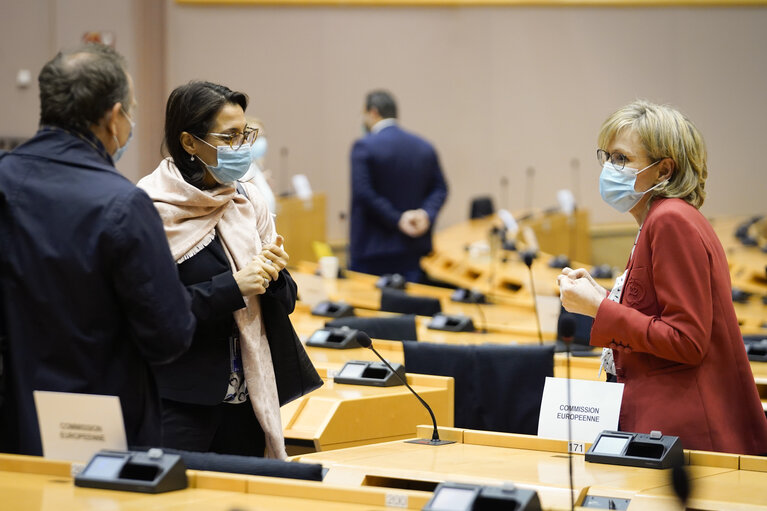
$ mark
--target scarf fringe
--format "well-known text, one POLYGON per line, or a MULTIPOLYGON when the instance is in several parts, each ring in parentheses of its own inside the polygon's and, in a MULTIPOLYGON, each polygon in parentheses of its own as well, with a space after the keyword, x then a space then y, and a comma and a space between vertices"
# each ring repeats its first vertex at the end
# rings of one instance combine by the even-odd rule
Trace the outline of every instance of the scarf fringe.
POLYGON ((211 243, 215 238, 215 230, 208 234, 198 243, 176 261, 177 265, 195 256, 211 243))

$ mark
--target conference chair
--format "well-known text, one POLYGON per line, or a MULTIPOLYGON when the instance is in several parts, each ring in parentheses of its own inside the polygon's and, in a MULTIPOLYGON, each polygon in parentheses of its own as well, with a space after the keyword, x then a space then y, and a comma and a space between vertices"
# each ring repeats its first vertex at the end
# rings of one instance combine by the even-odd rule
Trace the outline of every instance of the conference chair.
POLYGON ((368 334, 371 338, 377 339, 396 340, 409 340, 413 341, 417 340, 417 336, 416 319, 414 315, 401 315, 392 317, 347 317, 334 319, 325 323, 326 326, 336 328, 346 326, 350 328, 363 331, 368 334))
POLYGON ((410 295, 405 292, 399 290, 388 288, 382 288, 380 309, 383 311, 396 312, 407 314, 414 314, 424 316, 432 316, 441 311, 441 305, 439 299, 436 298, 410 295))
POLYGON ((180 455, 187 469, 221 472, 316 481, 322 481, 323 471, 322 465, 293 462, 265 458, 235 455, 227 455, 209 452, 198 452, 179 450, 167 448, 162 448, 163 452, 180 455))
POLYGON ((594 319, 585 315, 568 312, 561 306, 558 319, 557 330, 556 352, 566 352, 569 346, 570 351, 582 355, 592 355, 596 356, 601 354, 601 349, 597 350, 590 345, 590 334, 594 319), (569 327, 564 326, 568 320, 571 322, 569 327), (569 329, 572 332, 564 332, 569 329))
POLYGON ((554 346, 504 345, 451 345, 419 342, 415 343, 403 343, 405 365, 408 373, 428 374, 453 377, 455 385, 454 420, 455 427, 483 430, 537 435, 540 406, 546 376, 553 376, 554 356, 554 346))
POLYGON ((471 202, 469 218, 474 219, 486 217, 492 215, 495 211, 492 198, 488 196, 475 197, 471 202))

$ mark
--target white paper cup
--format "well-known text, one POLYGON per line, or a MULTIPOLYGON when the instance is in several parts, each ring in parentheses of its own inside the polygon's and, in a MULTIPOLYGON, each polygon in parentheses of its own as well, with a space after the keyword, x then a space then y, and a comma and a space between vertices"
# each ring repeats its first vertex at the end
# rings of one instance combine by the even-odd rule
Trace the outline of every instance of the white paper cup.
POLYGON ((336 279, 338 274, 339 262, 337 257, 333 256, 324 256, 319 259, 319 264, 320 274, 323 278, 328 279, 336 279))

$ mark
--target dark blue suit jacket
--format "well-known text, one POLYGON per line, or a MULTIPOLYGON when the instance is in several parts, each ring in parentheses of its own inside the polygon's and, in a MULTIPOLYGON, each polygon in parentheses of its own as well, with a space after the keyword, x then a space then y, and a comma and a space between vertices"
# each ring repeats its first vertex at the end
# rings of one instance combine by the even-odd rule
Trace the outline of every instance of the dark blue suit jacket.
POLYGON ((160 445, 161 435, 159 397, 149 364, 168 362, 180 356, 190 345, 195 325, 188 294, 180 282, 158 214, 147 194, 117 172, 110 157, 97 139, 72 134, 55 128, 43 128, 28 142, 0 158, 0 293, 9 345, 9 401, 2 412, 7 427, 17 430, 18 438, 9 448, 25 454, 42 454, 32 390, 43 390, 119 396, 129 445, 160 445))
POLYGON ((406 210, 422 208, 428 213, 432 226, 447 196, 447 186, 442 173, 436 152, 428 142, 393 125, 359 139, 354 145, 351 154, 352 180, 351 184, 350 247, 350 268, 366 272, 365 263, 371 260, 404 258, 416 261, 432 250, 431 229, 419 238, 411 238, 400 231, 397 226, 401 215, 406 210))

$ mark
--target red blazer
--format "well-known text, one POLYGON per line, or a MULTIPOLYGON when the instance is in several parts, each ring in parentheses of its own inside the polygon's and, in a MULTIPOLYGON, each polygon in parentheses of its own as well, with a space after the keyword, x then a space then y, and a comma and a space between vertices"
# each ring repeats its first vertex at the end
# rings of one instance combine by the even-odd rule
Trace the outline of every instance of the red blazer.
POLYGON ((620 428, 625 431, 645 433, 654 430, 681 437, 683 448, 746 454, 767 454, 767 423, 747 357, 733 306, 728 263, 723 249, 711 226, 697 209, 680 199, 659 199, 654 201, 644 223, 633 254, 627 266, 628 271, 620 304, 604 299, 598 310, 591 333, 591 345, 613 348, 618 381, 625 384, 620 417, 620 428))

